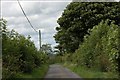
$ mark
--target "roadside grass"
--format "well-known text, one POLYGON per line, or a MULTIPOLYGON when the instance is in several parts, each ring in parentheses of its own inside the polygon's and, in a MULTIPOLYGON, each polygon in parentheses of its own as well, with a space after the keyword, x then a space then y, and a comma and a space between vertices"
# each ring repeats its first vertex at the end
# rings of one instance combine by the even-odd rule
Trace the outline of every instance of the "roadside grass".
POLYGON ((0 56, 0 80, 2 77, 2 58, 0 56))
POLYGON ((44 78, 47 71, 48 71, 49 65, 47 64, 45 64, 33 70, 32 72, 28 74, 29 73, 20 73, 16 74, 17 79, 18 78, 22 78, 31 79, 32 77, 32 80, 38 80, 38 78, 44 78))
POLYGON ((117 73, 107 72, 103 72, 92 69, 81 66, 77 66, 73 64, 68 63, 70 64, 66 63, 62 65, 65 65, 63 66, 68 68, 77 74, 82 78, 103 78, 101 79, 106 78, 110 78, 114 80, 116 78, 117 80, 118 76, 117 73))

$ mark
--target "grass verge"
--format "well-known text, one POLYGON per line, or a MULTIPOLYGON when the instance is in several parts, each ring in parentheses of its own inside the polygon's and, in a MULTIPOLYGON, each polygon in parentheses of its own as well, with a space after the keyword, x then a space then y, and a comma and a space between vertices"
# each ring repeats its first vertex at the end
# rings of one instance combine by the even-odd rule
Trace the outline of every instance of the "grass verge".
POLYGON ((70 64, 66 63, 63 65, 68 68, 80 76, 80 77, 85 78, 112 78, 110 79, 114 78, 112 79, 117 78, 118 78, 118 75, 116 73, 108 72, 103 72, 92 69, 81 66, 77 66, 73 64, 68 63, 70 64))
POLYGON ((43 65, 35 69, 30 73, 29 74, 27 73, 19 73, 16 75, 18 79, 19 78, 29 78, 27 79, 31 78, 30 79, 32 78, 32 80, 35 80, 39 78, 44 78, 45 75, 48 70, 49 66, 48 64, 43 64, 43 65))
POLYGON ((0 56, 0 80, 2 77, 2 58, 0 56))

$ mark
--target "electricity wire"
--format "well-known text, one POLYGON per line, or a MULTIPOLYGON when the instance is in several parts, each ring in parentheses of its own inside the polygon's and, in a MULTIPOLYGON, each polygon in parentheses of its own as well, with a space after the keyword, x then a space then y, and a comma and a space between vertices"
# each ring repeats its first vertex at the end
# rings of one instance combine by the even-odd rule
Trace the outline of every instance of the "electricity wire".
POLYGON ((36 33, 38 31, 34 28, 29 19, 25 13, 25 12, 20 3, 19 0, 17 0, 20 7, 23 13, 31 27, 33 28, 36 33))

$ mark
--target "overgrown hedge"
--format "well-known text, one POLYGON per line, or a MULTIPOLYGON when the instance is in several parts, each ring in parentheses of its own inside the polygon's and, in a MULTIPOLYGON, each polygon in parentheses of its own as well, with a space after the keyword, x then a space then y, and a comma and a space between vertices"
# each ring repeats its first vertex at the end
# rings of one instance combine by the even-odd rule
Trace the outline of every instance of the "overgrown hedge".
POLYGON ((24 36, 19 34, 13 30, 9 31, 8 29, 7 31, 6 25, 7 21, 3 19, 0 19, 0 27, 2 31, 2 52, 3 66, 3 70, 2 74, 4 79, 9 78, 16 77, 15 75, 18 73, 31 73, 33 69, 40 66, 44 63, 47 63, 48 57, 47 55, 41 52, 39 52, 35 46, 34 42, 30 40, 30 36, 27 37, 29 38, 24 37, 24 36))
POLYGON ((119 69, 119 63, 120 59, 118 47, 120 43, 119 42, 118 40, 120 39, 119 30, 120 30, 119 27, 112 22, 110 24, 109 20, 104 21, 106 22, 102 21, 99 25, 92 27, 94 28, 88 31, 89 35, 84 36, 84 41, 80 46, 78 50, 76 50, 76 51, 73 58, 75 64, 76 62, 78 65, 82 65, 86 66, 90 68, 91 67, 96 68, 101 71, 108 71, 117 72, 119 69))

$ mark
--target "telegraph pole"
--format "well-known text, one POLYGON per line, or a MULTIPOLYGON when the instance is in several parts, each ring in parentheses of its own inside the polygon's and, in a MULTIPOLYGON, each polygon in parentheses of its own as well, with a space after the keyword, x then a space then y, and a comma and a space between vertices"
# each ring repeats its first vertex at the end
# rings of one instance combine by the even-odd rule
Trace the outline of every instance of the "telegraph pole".
POLYGON ((41 52, 41 31, 39 29, 39 41, 40 49, 39 49, 41 52))

